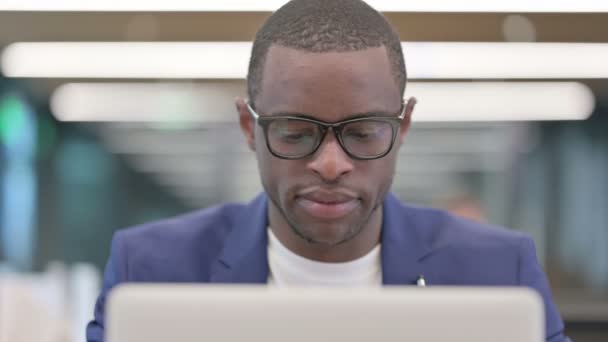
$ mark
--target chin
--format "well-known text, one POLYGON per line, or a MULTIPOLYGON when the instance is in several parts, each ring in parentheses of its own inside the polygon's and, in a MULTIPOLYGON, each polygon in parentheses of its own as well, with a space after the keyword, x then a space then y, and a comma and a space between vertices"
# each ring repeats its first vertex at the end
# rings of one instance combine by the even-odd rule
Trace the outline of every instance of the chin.
POLYGON ((298 229, 294 228, 295 233, 305 240, 310 243, 331 246, 338 245, 351 239, 359 233, 359 230, 353 231, 348 227, 352 227, 352 225, 339 224, 338 226, 326 225, 320 225, 315 229, 298 229))

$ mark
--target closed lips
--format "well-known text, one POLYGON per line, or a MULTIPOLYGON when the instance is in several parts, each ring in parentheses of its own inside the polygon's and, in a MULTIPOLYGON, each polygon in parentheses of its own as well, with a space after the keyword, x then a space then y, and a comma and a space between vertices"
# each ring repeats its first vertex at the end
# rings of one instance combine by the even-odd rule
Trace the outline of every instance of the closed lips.
POLYGON ((307 200, 319 203, 326 204, 336 204, 345 203, 356 199, 356 196, 340 192, 313 191, 301 194, 299 197, 301 197, 307 200))
POLYGON ((308 215, 321 219, 337 219, 347 215, 360 205, 357 197, 343 192, 335 192, 317 191, 319 190, 301 194, 296 200, 298 205, 302 207, 308 215))

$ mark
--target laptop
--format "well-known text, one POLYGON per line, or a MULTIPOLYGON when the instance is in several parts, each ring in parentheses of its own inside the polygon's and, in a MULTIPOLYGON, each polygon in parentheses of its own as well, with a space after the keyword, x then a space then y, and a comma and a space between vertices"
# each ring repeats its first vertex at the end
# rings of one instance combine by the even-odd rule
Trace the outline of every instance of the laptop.
POLYGON ((342 342, 464 341, 469 342, 544 342, 544 312, 542 298, 533 290, 524 288, 410 287, 387 287, 375 289, 354 288, 350 289, 320 288, 279 289, 263 286, 128 284, 118 287, 110 293, 106 321, 106 342, 174 342, 224 342, 229 341, 266 342, 342 342))

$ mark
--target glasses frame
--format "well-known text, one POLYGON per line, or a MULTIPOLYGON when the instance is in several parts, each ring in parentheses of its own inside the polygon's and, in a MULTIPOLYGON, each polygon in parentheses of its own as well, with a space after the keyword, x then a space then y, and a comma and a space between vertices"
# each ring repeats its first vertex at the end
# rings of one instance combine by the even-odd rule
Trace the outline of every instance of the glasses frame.
POLYGON ((333 123, 326 122, 303 116, 262 116, 257 113, 251 104, 247 100, 246 105, 249 112, 255 120, 257 124, 261 126, 263 130, 266 144, 268 151, 274 156, 281 159, 292 160, 304 159, 316 153, 316 152, 323 143, 329 130, 333 130, 335 137, 342 149, 350 158, 358 160, 372 160, 382 158, 391 152, 402 122, 405 117, 405 112, 409 99, 402 101, 398 116, 383 116, 369 115, 352 118, 333 123), (320 127, 321 136, 316 145, 311 152, 297 156, 287 156, 278 153, 271 148, 268 136, 268 129, 273 120, 286 119, 303 121, 313 123, 320 127), (342 137, 342 129, 347 124, 366 120, 383 121, 387 122, 391 125, 392 131, 392 136, 390 144, 386 151, 378 155, 361 157, 354 154, 345 146, 342 137))

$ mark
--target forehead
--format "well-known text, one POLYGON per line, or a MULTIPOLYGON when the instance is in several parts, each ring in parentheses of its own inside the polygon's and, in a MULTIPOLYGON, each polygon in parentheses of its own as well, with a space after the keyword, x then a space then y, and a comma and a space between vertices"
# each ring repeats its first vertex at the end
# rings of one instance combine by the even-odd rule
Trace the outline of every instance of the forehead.
POLYGON ((371 111, 382 111, 393 112, 398 110, 401 102, 401 94, 392 74, 385 47, 373 48, 351 52, 335 52, 313 53, 274 45, 269 49, 264 68, 261 87, 256 105, 261 112, 271 114, 281 112, 309 114, 329 121, 341 119, 349 113, 361 113, 371 111))

